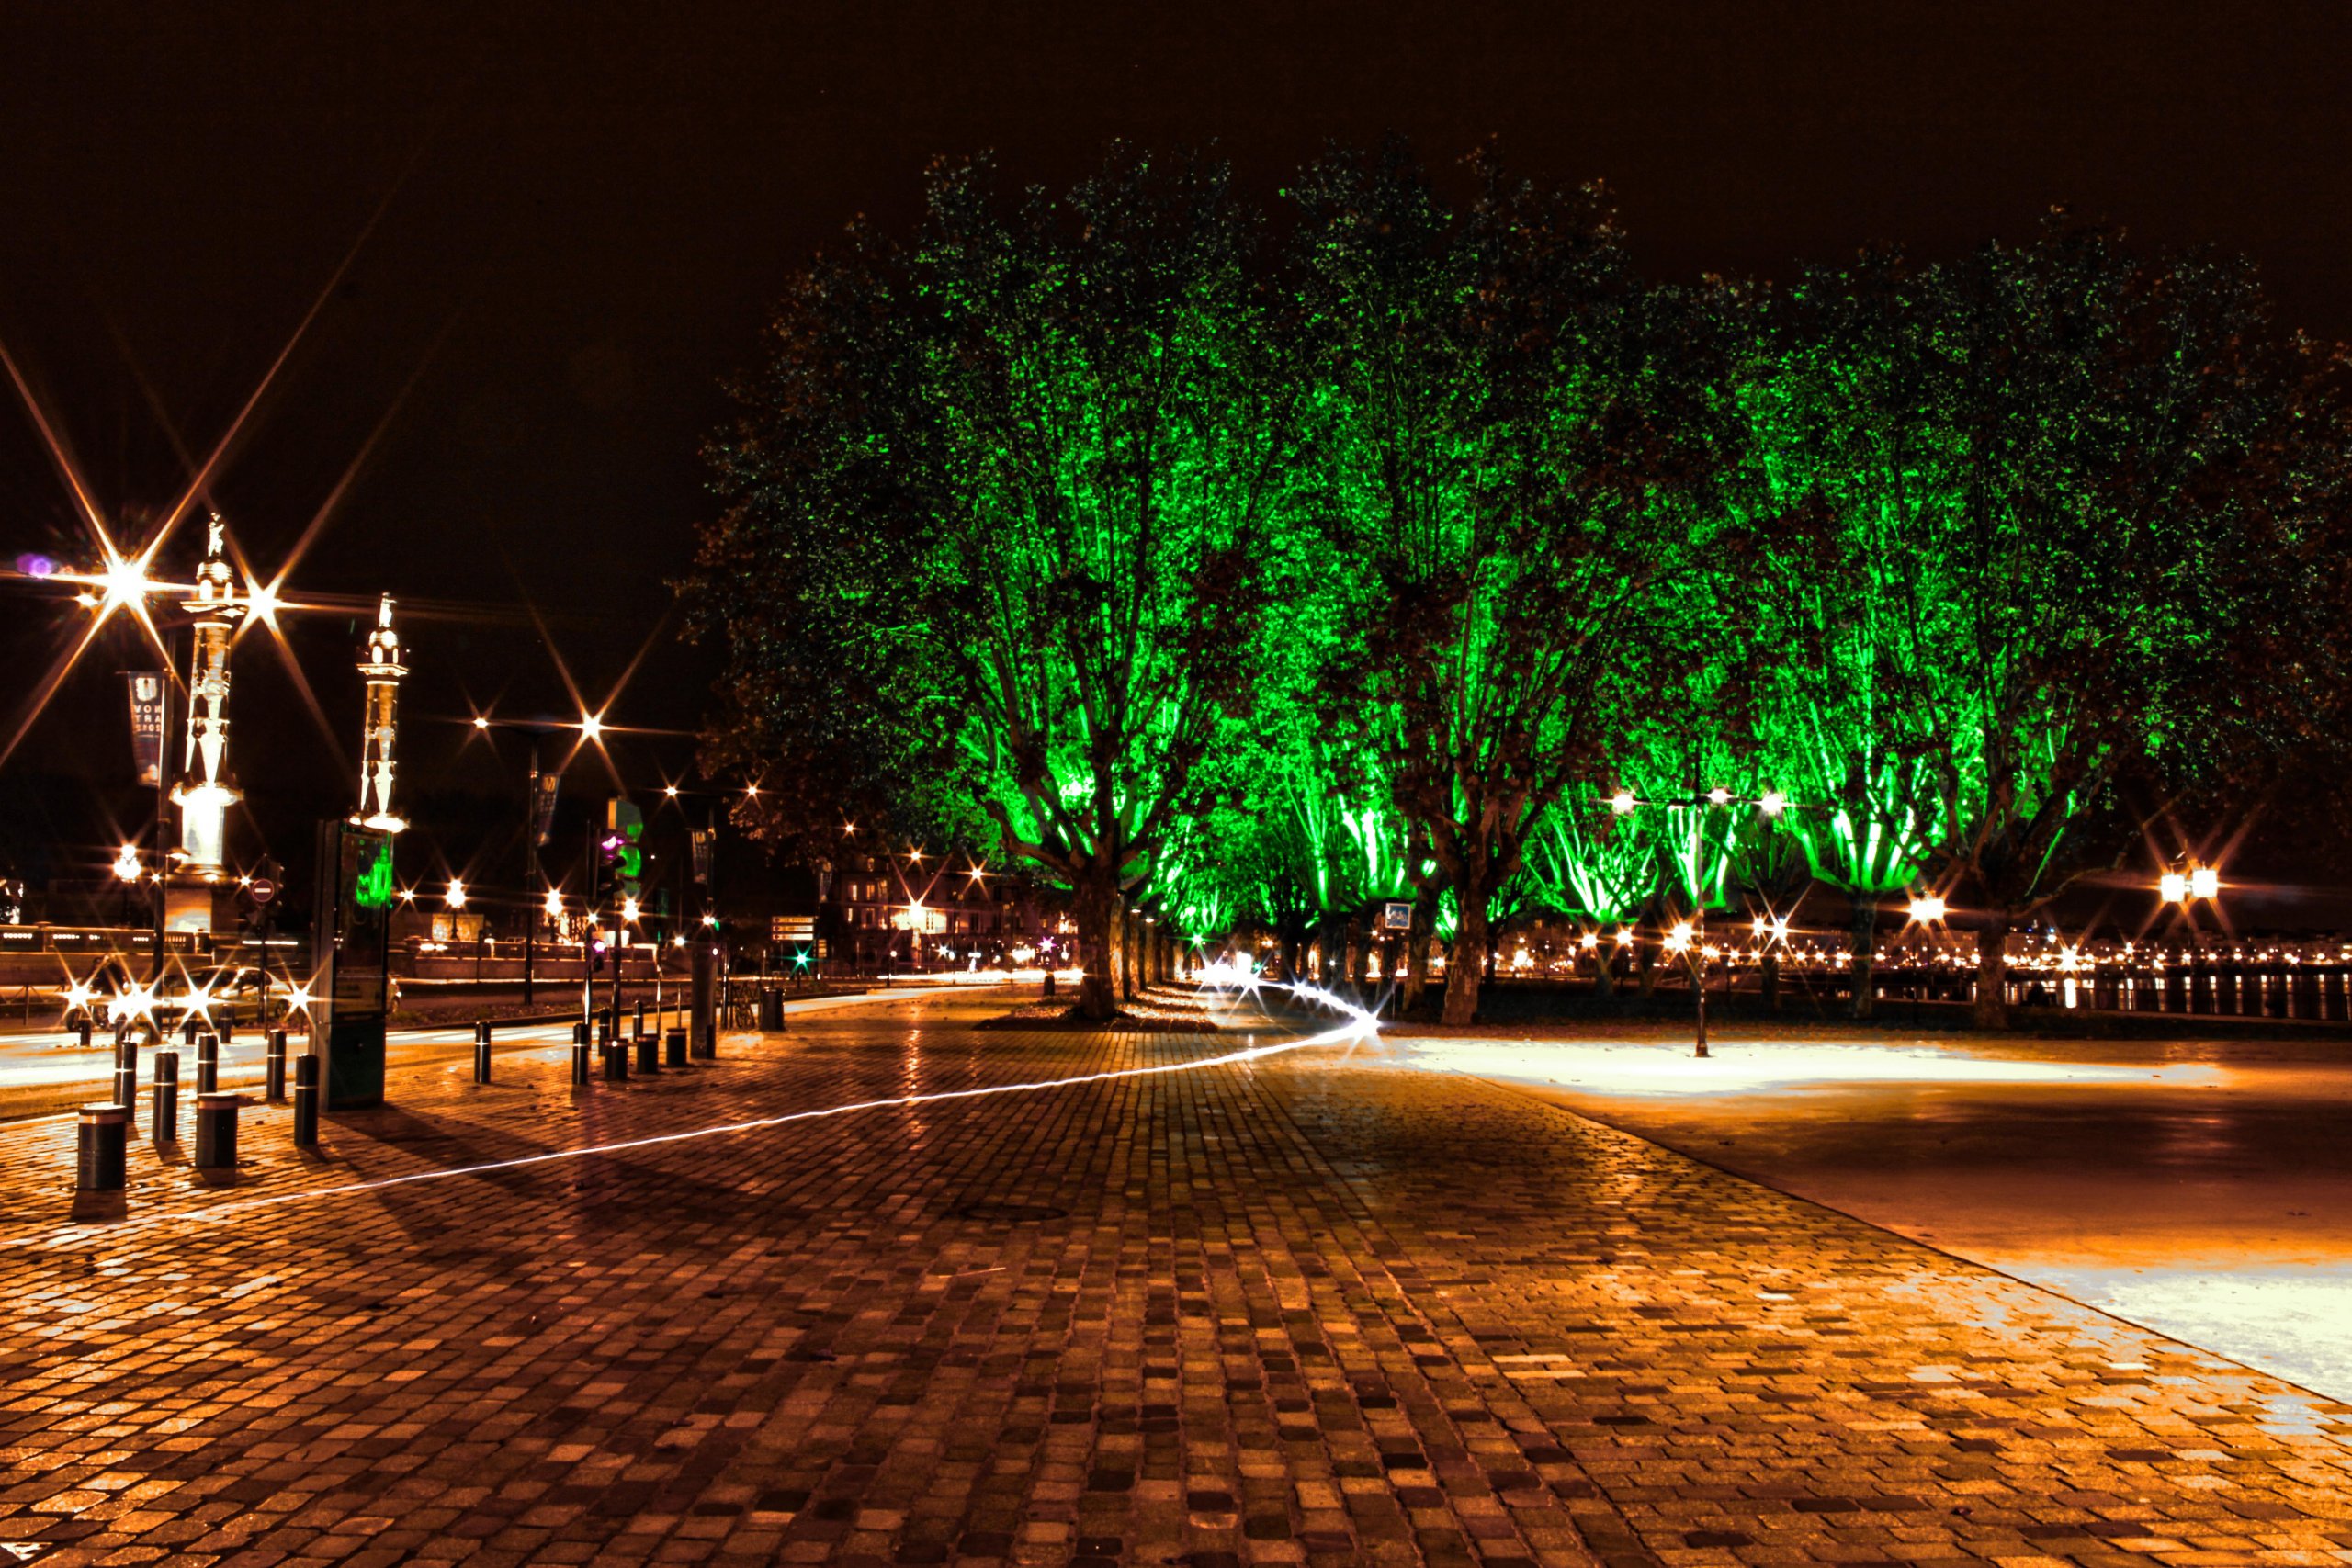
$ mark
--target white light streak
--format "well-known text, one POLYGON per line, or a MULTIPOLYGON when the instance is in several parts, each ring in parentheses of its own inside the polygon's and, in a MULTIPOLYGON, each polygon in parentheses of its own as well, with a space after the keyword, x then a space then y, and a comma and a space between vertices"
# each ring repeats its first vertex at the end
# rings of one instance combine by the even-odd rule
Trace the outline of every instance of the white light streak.
POLYGON ((153 1220, 216 1219, 256 1209, 316 1199, 327 1199, 437 1180, 443 1180, 743 1134, 871 1111, 971 1100, 1172 1074, 1254 1062, 1295 1051, 1356 1041, 1377 1030, 1376 1021, 1368 1013, 1312 987, 1295 986, 1293 991, 1344 1010, 1351 1016, 1341 1025, 1304 1038, 1259 1045, 1189 1061, 1103 1071, 1069 1077, 880 1098, 729 1123, 469 1165, 273 1195, 209 1209, 175 1214, 156 1213, 153 1220))

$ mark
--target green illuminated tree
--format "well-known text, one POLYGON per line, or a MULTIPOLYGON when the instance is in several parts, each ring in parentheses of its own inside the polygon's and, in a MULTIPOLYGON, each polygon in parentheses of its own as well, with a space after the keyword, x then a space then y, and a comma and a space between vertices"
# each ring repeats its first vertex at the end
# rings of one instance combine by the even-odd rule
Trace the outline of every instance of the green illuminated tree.
POLYGON ((861 236, 800 280, 778 314, 767 363, 741 389, 746 416, 712 447, 729 512, 708 533, 693 592, 705 626, 725 630, 732 684, 762 694, 741 746, 773 745, 842 694, 830 681, 798 692, 784 678, 834 659, 871 679, 856 690, 887 734, 919 737, 927 757, 947 753, 957 798, 987 816, 1001 847, 1069 887, 1086 974, 1079 1006, 1089 1018, 1112 1015, 1114 956, 1125 904, 1194 793, 1193 775, 1228 712, 1247 706, 1259 594, 1257 546, 1282 491, 1288 387, 1248 266, 1254 224, 1214 162, 1114 149, 1102 170, 1062 197, 1000 195, 986 162, 939 164, 929 174, 926 224, 910 248, 861 236), (775 580, 752 585, 734 574, 743 561, 768 562, 775 580))
POLYGON ((1637 282, 1598 194, 1543 191, 1479 164, 1477 194, 1458 213, 1446 207, 1403 150, 1331 154, 1296 186, 1310 396, 1323 489, 1317 504, 1340 558, 1354 569, 1339 592, 1355 628, 1325 671, 1323 714, 1372 754, 1432 869, 1408 868, 1452 889, 1461 912, 1443 1016, 1455 1023, 1475 1016, 1491 902, 1520 870, 1526 837, 1571 780, 1591 776, 1617 719, 1638 707, 1657 666, 1643 655, 1665 581, 1688 570, 1715 513, 1702 499, 1720 429, 1688 301, 1637 282))
POLYGON ((2275 600, 2300 591, 2262 547, 2301 508, 2273 453, 2295 442, 2297 366, 2269 327, 2250 267, 2207 256, 2139 254, 2111 232, 2057 222, 2024 249, 1990 246, 1939 270, 1941 343, 1953 362, 1955 433, 1962 451, 1958 501, 1938 541, 1959 602, 1972 765, 1963 771, 1951 863, 1973 881, 1982 902, 1977 1013, 1985 1024, 2004 1021, 2005 941, 2015 921, 2048 905, 2085 872, 2109 867, 2142 840, 2143 826, 2202 776, 2229 772, 2267 727, 2247 721, 2246 655, 2282 617, 2275 600))
POLYGON ((1953 839, 1962 774, 1972 765, 1974 694, 1961 622, 1966 604, 1943 544, 1962 499, 1962 442, 1953 421, 1959 375, 1945 348, 1936 278, 1917 276, 1894 255, 1867 255, 1845 271, 1811 273, 1784 294, 1761 299, 1756 360, 1742 388, 1759 481, 1773 505, 1815 525, 1770 531, 1764 546, 1768 591, 1758 598, 1773 659, 1758 671, 1764 766, 1774 784, 1799 804, 1789 819, 1816 879, 1845 896, 1852 908, 1851 998, 1855 1016, 1870 1016, 1874 932, 1881 898, 1911 886, 1953 839))

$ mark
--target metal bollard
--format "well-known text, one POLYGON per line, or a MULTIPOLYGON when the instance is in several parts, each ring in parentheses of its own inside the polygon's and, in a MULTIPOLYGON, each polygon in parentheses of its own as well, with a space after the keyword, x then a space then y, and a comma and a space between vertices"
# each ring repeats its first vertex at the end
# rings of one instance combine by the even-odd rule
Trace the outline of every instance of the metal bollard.
POLYGON ((306 1053, 296 1059, 293 1100, 293 1145, 298 1147, 312 1147, 317 1144, 320 1092, 320 1061, 315 1053, 306 1053))
POLYGON ((77 1130, 76 1189, 85 1191, 121 1191, 126 1185, 127 1145, 130 1125, 130 1108, 118 1104, 85 1104, 80 1108, 77 1130))
POLYGON ((286 1030, 279 1028, 269 1031, 266 1043, 266 1098, 272 1103, 285 1100, 286 1095, 287 1041, 286 1030))
POLYGON ((687 1031, 682 1027, 669 1029, 666 1036, 667 1064, 670 1067, 684 1068, 688 1065, 688 1055, 687 1031))
POLYGON ((661 1039, 656 1033, 641 1033, 635 1042, 637 1071, 646 1074, 658 1074, 661 1069, 661 1039))
POLYGON ((159 1051, 154 1058, 153 1082, 152 1137, 159 1144, 177 1143, 178 1079, 179 1055, 177 1051, 159 1051))
POLYGON ((93 1023, 86 1016, 77 1026, 78 1045, 81 1049, 87 1050, 93 1048, 93 1023))
POLYGON ((206 1032, 195 1041, 197 1055, 197 1073, 196 1090, 199 1096, 218 1091, 220 1042, 217 1036, 206 1032))
POLYGON ((492 1025, 488 1019, 477 1021, 475 1035, 474 1055, 474 1081, 478 1084, 489 1084, 492 1080, 492 1025))
POLYGON ((197 1098, 194 1164, 199 1169, 233 1169, 237 1159, 237 1113, 241 1100, 235 1093, 217 1092, 199 1092, 197 1098))
POLYGON ((199 1031, 199 1024, 197 1017, 192 1014, 184 1020, 183 1024, 184 1044, 191 1046, 196 1045, 199 1031))
POLYGON ((585 1086, 589 1081, 589 1032, 588 1026, 584 1021, 573 1025, 571 1057, 571 1082, 576 1086, 585 1086))
POLYGON ((633 1037, 641 1039, 646 1034, 646 1003, 640 998, 635 1005, 633 1037))
POLYGON ((608 1042, 605 1050, 606 1077, 614 1081, 627 1081, 629 1076, 628 1048, 625 1042, 616 1039, 608 1042))

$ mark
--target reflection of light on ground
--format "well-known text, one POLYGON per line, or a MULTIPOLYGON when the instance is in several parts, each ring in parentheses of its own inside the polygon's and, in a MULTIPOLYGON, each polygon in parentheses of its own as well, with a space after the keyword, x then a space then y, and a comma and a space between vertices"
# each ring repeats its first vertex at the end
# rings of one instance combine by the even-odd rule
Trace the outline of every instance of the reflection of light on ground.
MULTIPOLYGON (((2245 1363, 2336 1399, 2352 1401, 2352 1339, 2344 1330, 2352 1321, 2352 1264, 2260 1269, 2046 1268, 2011 1261, 2009 1270, 2106 1312, 2189 1343, 2211 1348, 2245 1363)), ((2312 1430, 2312 1413, 2298 1402, 2276 1402, 2261 1416, 2262 1425, 2286 1431, 2312 1430)))
POLYGON ((1390 1044, 1408 1053, 1411 1064, 1428 1069, 1623 1094, 1710 1094, 1815 1084, 1866 1083, 1911 1084, 2088 1084, 2161 1081, 2175 1086, 2214 1084, 2222 1080, 2219 1069, 2192 1064, 2142 1066, 2030 1061, 1964 1055, 1931 1046, 1712 1042, 1710 1057, 1697 1058, 1686 1045, 1616 1042, 1389 1038, 1390 1044))

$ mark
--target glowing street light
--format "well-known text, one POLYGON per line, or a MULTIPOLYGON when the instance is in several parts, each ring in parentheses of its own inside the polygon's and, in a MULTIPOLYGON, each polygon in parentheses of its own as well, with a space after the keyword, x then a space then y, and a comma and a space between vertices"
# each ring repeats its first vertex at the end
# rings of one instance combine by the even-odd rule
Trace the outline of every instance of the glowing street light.
POLYGON ((2189 897, 2189 879, 2185 874, 2176 871, 2165 871, 2159 877, 2159 892, 2161 901, 2169 904, 2187 903, 2189 897))
POLYGON ((142 874, 137 845, 125 843, 120 848, 112 866, 112 873, 119 880, 127 884, 137 882, 142 874))
POLYGON ((2192 897, 2210 900, 2217 897, 2219 890, 2218 868, 2201 865, 2193 869, 2189 875, 2189 893, 2192 897))
POLYGON ((1785 794, 1777 790, 1767 790, 1758 800, 1759 808, 1768 816, 1778 817, 1785 809, 1787 803, 1785 794))
POLYGON ((546 896, 544 902, 545 912, 550 919, 560 919, 564 914, 564 904, 560 892, 550 890, 546 896))
POLYGON ((1947 901, 1941 897, 1931 896, 1918 896, 1911 898, 1908 907, 1909 919, 1913 923, 1929 924, 1944 921, 1947 914, 1947 901))
POLYGON ((461 880, 452 877, 444 895, 444 906, 453 910, 464 908, 467 901, 467 890, 461 880))
POLYGON ((1621 789, 1611 797, 1610 803, 1611 811, 1617 815, 1626 815, 1631 813, 1637 804, 1635 798, 1630 790, 1621 789))
POLYGON ((630 924, 636 923, 639 917, 639 901, 632 897, 625 897, 622 901, 621 915, 624 923, 630 924))
POLYGON ((604 723, 601 715, 583 715, 579 724, 583 739, 592 741, 601 740, 604 733, 604 723))

